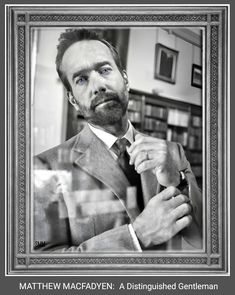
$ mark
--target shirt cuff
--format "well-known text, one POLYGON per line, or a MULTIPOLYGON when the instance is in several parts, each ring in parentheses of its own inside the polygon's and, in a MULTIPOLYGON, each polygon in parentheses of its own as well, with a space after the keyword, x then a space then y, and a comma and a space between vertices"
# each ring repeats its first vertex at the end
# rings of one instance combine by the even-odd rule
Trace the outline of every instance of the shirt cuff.
POLYGON ((134 230, 132 225, 130 223, 128 226, 130 234, 132 238, 134 244, 137 249, 138 252, 142 252, 142 250, 137 237, 134 230))

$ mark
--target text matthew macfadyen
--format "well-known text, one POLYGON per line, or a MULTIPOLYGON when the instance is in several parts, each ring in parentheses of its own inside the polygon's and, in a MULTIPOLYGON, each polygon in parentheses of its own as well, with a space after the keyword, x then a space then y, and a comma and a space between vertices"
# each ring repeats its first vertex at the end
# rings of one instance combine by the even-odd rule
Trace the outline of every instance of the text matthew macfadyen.
POLYGON ((122 283, 116 284, 118 283, 102 282, 44 282, 19 282, 19 290, 89 290, 93 291, 98 290, 145 290, 149 291, 158 290, 219 290, 219 284, 211 284, 197 283, 199 282, 194 283, 190 283, 176 282, 168 284, 169 283, 130 283, 132 282, 126 283, 122 283))

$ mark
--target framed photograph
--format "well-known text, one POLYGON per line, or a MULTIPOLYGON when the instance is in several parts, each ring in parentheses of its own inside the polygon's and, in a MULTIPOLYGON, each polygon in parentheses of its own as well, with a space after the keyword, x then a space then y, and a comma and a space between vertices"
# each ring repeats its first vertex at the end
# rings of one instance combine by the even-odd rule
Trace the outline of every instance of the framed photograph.
MULTIPOLYGON (((109 6, 61 5, 16 6, 7 4, 6 9, 6 51, 7 79, 6 83, 7 151, 7 161, 6 230, 7 234, 6 275, 147 275, 209 275, 214 274, 227 275, 229 271, 229 230, 229 213, 228 116, 224 116, 229 110, 227 61, 228 43, 228 6, 199 6, 115 5, 109 6), (126 85, 151 93, 156 84, 167 86, 168 96, 186 98, 190 95, 195 95, 195 102, 202 111, 194 114, 196 129, 202 133, 202 174, 201 215, 202 243, 199 248, 193 248, 188 244, 181 250, 182 241, 177 236, 166 246, 146 250, 140 245, 131 227, 131 216, 135 214, 137 205, 133 189, 128 189, 128 201, 122 196, 127 184, 124 178, 118 183, 119 174, 114 175, 110 165, 113 159, 104 152, 98 141, 91 141, 87 134, 82 145, 76 145, 81 138, 68 134, 67 127, 68 117, 72 117, 68 107, 69 101, 76 110, 77 104, 69 89, 62 85, 67 83, 62 74, 59 79, 61 56, 57 55, 58 39, 63 37, 62 33, 72 30, 96 30, 100 37, 115 45, 121 56, 121 62, 126 68, 123 76, 117 75, 126 85), (193 55, 196 63, 201 58, 203 71, 202 89, 191 87, 190 82, 193 55), (186 82, 187 88, 183 94, 178 87, 178 81, 186 82), (188 52, 193 43, 197 48, 198 55, 188 52), (180 61, 180 50, 184 50, 187 54, 180 61), (85 148, 93 148, 93 153, 85 154, 85 148), (122 211, 125 205, 128 209, 128 215, 122 211), (155 63, 155 77, 152 69, 155 63), (176 78, 176 66, 179 74, 176 78), (73 153, 68 152, 68 147, 73 153)), ((67 71, 80 87, 86 87, 88 70, 74 68, 75 64, 67 54, 67 71)), ((149 174, 147 179, 141 179, 144 192, 149 199, 158 193, 156 186, 145 185, 155 175, 149 174)), ((99 68, 94 75, 102 75, 102 79, 111 72, 110 67, 103 69, 103 63, 99 64, 99 68)), ((199 83, 199 70, 195 68, 194 83, 199 83)), ((135 111, 144 104, 142 95, 139 105, 133 105, 135 111)), ((164 110, 158 109, 159 115, 165 116, 164 110)), ((79 54, 71 54, 75 58, 80 58, 79 54)), ((102 56, 94 53, 91 58, 102 56)), ((185 181, 184 172, 179 175, 185 181)))
POLYGON ((155 73, 154 78, 159 79, 173 84, 176 83, 176 72, 178 55, 178 51, 172 49, 165 46, 161 44, 156 44, 155 61, 155 73))
POLYGON ((202 88, 202 67, 198 65, 194 64, 192 66, 192 76, 191 85, 195 87, 202 88))

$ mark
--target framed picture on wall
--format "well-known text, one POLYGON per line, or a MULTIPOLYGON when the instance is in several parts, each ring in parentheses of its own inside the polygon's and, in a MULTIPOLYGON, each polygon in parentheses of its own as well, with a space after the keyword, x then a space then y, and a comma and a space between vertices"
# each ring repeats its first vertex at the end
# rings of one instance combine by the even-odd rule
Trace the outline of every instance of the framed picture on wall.
POLYGON ((202 67, 198 65, 194 64, 192 66, 192 72, 191 85, 198 88, 202 88, 202 67))
POLYGON ((176 80, 176 71, 178 55, 178 51, 174 50, 163 45, 159 43, 156 44, 155 53, 155 70, 154 77, 155 79, 159 79, 170 83, 175 84, 176 80))

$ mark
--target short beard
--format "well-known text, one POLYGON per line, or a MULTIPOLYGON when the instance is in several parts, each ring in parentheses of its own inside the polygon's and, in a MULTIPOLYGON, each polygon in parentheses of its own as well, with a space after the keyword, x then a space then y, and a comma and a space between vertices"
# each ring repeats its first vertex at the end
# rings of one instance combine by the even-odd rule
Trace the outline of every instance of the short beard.
POLYGON ((84 117, 88 122, 101 127, 109 125, 112 125, 120 122, 121 123, 123 117, 126 113, 127 109, 128 101, 127 99, 126 102, 122 101, 119 96, 115 93, 115 94, 111 93, 113 94, 103 94, 98 96, 92 101, 90 111, 83 110, 82 112, 84 116, 84 117), (98 104, 103 101, 107 101, 105 100, 110 100, 110 102, 99 108, 98 104))
POLYGON ((114 102, 99 111, 95 112, 95 116, 91 117, 89 121, 94 124, 100 126, 111 125, 116 123, 121 122, 122 119, 126 112, 126 108, 124 109, 121 104, 122 103, 114 102))

